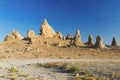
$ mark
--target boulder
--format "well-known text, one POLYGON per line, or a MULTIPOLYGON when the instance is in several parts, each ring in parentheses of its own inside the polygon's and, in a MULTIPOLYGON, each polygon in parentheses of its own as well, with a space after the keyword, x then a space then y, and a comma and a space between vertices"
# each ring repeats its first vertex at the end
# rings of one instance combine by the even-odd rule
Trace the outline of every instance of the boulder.
POLYGON ((3 39, 4 42, 7 41, 20 40, 24 39, 23 38, 19 32, 15 30, 13 31, 5 37, 4 41, 3 39))
POLYGON ((42 36, 46 38, 51 38, 55 37, 56 33, 53 28, 49 25, 46 19, 44 19, 44 22, 43 20, 40 30, 41 37, 42 36))
POLYGON ((77 29, 76 34, 74 38, 75 41, 77 42, 81 42, 80 30, 78 30, 77 29))
POLYGON ((105 48, 105 45, 103 43, 103 39, 99 34, 96 38, 95 48, 101 48, 99 49, 104 48, 105 48))
POLYGON ((67 40, 71 40, 73 38, 71 34, 68 34, 65 39, 67 40))
POLYGON ((112 41, 111 46, 118 46, 118 45, 117 41, 115 37, 113 37, 112 41))
POLYGON ((34 31, 32 30, 28 30, 27 34, 27 38, 33 38, 35 35, 34 31))

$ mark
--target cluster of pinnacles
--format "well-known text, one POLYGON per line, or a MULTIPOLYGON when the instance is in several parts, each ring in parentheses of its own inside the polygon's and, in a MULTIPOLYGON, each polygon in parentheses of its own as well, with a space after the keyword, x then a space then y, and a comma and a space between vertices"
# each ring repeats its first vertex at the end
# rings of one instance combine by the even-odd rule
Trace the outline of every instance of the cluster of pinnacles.
MULTIPOLYGON (((80 30, 77 30, 75 36, 73 37, 72 38, 71 34, 69 34, 65 37, 64 38, 61 32, 55 32, 53 28, 49 25, 46 19, 42 22, 42 25, 40 27, 40 32, 39 36, 41 36, 43 38, 49 38, 58 39, 62 41, 64 40, 65 41, 70 41, 70 45, 73 45, 78 46, 79 45, 80 46, 82 44, 94 47, 95 48, 106 48, 106 47, 103 43, 103 39, 99 34, 96 38, 96 42, 94 44, 93 42, 93 37, 91 33, 88 37, 88 42, 83 43, 81 40, 80 30)), ((19 32, 18 32, 14 30, 15 31, 13 31, 5 37, 4 42, 9 41, 19 40, 23 40, 24 39, 19 32)), ((28 30, 26 38, 30 40, 32 44, 34 42, 34 38, 38 35, 35 35, 35 32, 32 30, 28 30)), ((118 45, 117 41, 115 37, 114 36, 111 44, 111 46, 118 46, 118 45)))

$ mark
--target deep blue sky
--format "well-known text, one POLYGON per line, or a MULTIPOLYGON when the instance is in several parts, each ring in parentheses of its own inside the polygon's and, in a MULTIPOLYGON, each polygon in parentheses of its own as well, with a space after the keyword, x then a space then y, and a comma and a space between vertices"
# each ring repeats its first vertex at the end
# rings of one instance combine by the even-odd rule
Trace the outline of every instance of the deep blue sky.
POLYGON ((0 41, 2 41, 4 37, 8 34, 13 30, 15 30, 19 31, 25 38, 27 30, 30 29, 34 30, 37 35, 38 35, 40 26, 44 18, 46 18, 47 19, 49 24, 56 30, 54 31, 60 31, 65 37, 68 33, 72 33, 70 34, 74 35, 76 30, 79 29, 80 29, 81 33, 81 37, 83 42, 86 42, 88 36, 90 33, 94 36, 94 42, 97 35, 101 35, 103 37, 104 41, 104 43, 110 44, 113 36, 115 36, 119 42, 120 40, 120 0, 0 0, 0 41))

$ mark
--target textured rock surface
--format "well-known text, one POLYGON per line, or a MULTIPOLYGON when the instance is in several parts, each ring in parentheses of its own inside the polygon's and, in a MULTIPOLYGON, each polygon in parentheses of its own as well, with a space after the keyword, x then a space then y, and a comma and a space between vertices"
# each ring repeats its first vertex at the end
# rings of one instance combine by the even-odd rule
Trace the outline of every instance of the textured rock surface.
POLYGON ((71 34, 68 34, 65 39, 67 40, 71 40, 73 38, 71 34))
POLYGON ((34 31, 32 30, 28 30, 27 34, 27 38, 33 38, 35 35, 34 31))
POLYGON ((55 38, 57 38, 61 40, 63 40, 63 36, 61 32, 57 32, 55 38))
POLYGON ((15 30, 13 31, 5 37, 4 41, 9 41, 18 40, 22 40, 23 38, 19 32, 15 30))
POLYGON ((118 45, 117 41, 115 37, 113 37, 112 41, 111 46, 118 46, 118 45))
POLYGON ((42 24, 40 30, 41 35, 46 38, 48 38, 55 37, 56 33, 53 29, 48 23, 46 19, 42 22, 42 24))
POLYGON ((99 34, 96 38, 95 48, 105 48, 105 45, 103 43, 103 39, 99 34))
POLYGON ((76 34, 74 38, 76 42, 81 42, 80 30, 78 30, 77 29, 76 34))
POLYGON ((87 42, 84 44, 90 45, 94 45, 93 41, 93 37, 90 33, 88 37, 88 42, 87 42))

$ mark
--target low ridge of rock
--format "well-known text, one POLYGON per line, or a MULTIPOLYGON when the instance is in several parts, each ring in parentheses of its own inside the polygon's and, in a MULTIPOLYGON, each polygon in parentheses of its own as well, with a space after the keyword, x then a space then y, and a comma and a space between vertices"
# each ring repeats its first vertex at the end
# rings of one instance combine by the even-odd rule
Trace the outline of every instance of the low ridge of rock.
POLYGON ((20 40, 24 39, 23 38, 19 32, 15 30, 13 31, 5 37, 4 42, 7 41, 20 40))
POLYGON ((53 28, 49 25, 46 19, 44 19, 44 22, 43 20, 40 30, 41 37, 42 36, 46 38, 51 38, 55 37, 56 33, 53 28))

